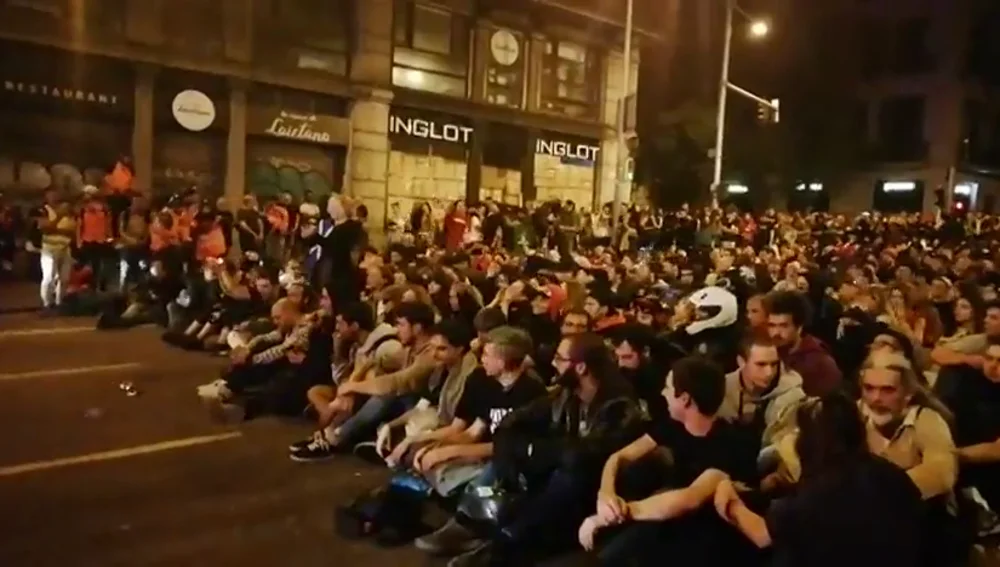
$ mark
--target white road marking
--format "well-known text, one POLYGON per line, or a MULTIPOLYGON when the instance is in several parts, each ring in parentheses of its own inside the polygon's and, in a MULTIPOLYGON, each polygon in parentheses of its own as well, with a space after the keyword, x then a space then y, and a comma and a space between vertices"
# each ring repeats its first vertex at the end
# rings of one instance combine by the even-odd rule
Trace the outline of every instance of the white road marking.
POLYGON ((0 339, 18 337, 27 337, 51 335, 81 333, 81 332, 94 331, 95 327, 91 326, 81 327, 58 327, 48 328, 26 329, 18 329, 0 330, 0 339))
POLYGON ((131 363, 125 363, 89 366, 83 367, 42 370, 14 373, 0 373, 0 382, 51 377, 67 376, 94 373, 113 372, 129 370, 133 370, 143 367, 141 363, 131 363))
POLYGON ((41 461, 4 467, 0 467, 0 477, 5 477, 77 465, 114 460, 201 445, 224 441, 241 437, 242 433, 238 431, 228 433, 194 437, 151 444, 72 457, 41 461))

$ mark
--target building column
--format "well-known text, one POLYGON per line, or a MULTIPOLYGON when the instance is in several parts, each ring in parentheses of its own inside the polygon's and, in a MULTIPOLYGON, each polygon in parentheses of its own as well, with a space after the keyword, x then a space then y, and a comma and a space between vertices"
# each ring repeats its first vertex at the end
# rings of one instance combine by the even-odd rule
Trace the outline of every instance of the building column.
POLYGON ((536 147, 538 136, 538 131, 531 129, 526 129, 525 145, 521 168, 521 205, 524 206, 529 202, 534 202, 538 200, 537 184, 535 179, 536 159, 536 147))
POLYGON ((133 127, 131 148, 132 160, 135 176, 133 184, 133 188, 148 194, 152 191, 153 146, 154 126, 154 102, 155 68, 145 64, 138 64, 136 70, 136 79, 133 108, 133 127))
POLYGON ((350 109, 351 132, 344 183, 344 192, 365 204, 369 213, 368 229, 371 235, 382 234, 388 207, 389 181, 388 173, 390 148, 388 134, 389 117, 392 93, 386 90, 373 90, 367 97, 354 100, 350 109))
POLYGON ((223 195, 231 207, 237 208, 245 192, 246 150, 247 84, 243 81, 234 80, 230 84, 229 112, 230 118, 227 146, 224 191, 223 195))
POLYGON ((474 132, 471 143, 468 148, 467 163, 465 179, 465 201, 469 204, 478 203, 481 199, 483 157, 486 137, 489 136, 489 124, 481 119, 473 122, 474 132))
MULTIPOLYGON (((623 88, 622 77, 624 58, 622 52, 611 52, 605 57, 600 121, 604 127, 600 143, 601 154, 595 167, 595 184, 594 198, 596 207, 615 200, 619 145, 616 130, 619 101, 627 94, 637 92, 639 65, 638 50, 634 48, 631 58, 630 82, 632 86, 628 89, 623 88)), ((631 184, 622 196, 623 203, 631 200, 631 184)))

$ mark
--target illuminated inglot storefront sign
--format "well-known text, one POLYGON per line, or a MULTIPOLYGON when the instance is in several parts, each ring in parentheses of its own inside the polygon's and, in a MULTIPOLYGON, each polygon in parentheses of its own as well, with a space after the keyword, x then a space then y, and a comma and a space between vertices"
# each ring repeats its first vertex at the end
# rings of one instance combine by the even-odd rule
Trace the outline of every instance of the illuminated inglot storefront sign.
MULTIPOLYGON (((467 145, 471 143, 474 132, 474 128, 465 125, 414 117, 401 116, 393 114, 389 116, 389 133, 397 135, 405 135, 430 140, 467 145)), ((584 143, 577 143, 549 137, 542 137, 538 138, 535 145, 535 153, 560 158, 593 162, 597 161, 600 150, 600 146, 584 143)))

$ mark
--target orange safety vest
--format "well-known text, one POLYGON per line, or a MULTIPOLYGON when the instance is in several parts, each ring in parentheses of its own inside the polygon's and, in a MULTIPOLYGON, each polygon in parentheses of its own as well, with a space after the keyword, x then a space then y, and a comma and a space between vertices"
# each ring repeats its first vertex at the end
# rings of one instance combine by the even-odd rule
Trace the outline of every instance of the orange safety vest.
POLYGON ((177 236, 173 228, 166 228, 158 215, 154 217, 149 229, 150 237, 150 251, 156 252, 178 243, 177 236))
POLYGON ((226 253, 226 244, 223 232, 220 226, 216 225, 209 230, 198 237, 195 253, 197 261, 202 262, 211 258, 218 258, 223 257, 226 253))
POLYGON ((110 216, 105 206, 100 203, 89 203, 84 206, 80 216, 80 221, 78 225, 78 243, 104 243, 111 237, 110 222, 110 216))
POLYGON ((133 176, 130 170, 122 162, 117 162, 111 173, 105 176, 105 184, 109 192, 113 194, 121 194, 129 192, 132 188, 133 176))
POLYGON ((178 212, 171 211, 174 220, 173 229, 178 240, 182 242, 189 242, 191 239, 191 230, 194 218, 194 213, 188 207, 178 212))
POLYGON ((287 208, 283 205, 276 203, 272 203, 265 208, 265 215, 270 226, 282 234, 287 234, 290 228, 290 217, 287 208))

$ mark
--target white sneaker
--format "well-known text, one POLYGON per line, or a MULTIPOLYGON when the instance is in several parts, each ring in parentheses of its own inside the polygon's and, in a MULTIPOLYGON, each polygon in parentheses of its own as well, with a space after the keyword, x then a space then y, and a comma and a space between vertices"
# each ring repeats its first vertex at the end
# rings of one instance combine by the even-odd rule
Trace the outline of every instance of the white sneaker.
POLYGON ((232 393, 224 380, 219 379, 207 384, 198 387, 197 392, 199 397, 205 399, 216 399, 221 401, 231 399, 232 397, 232 393))

